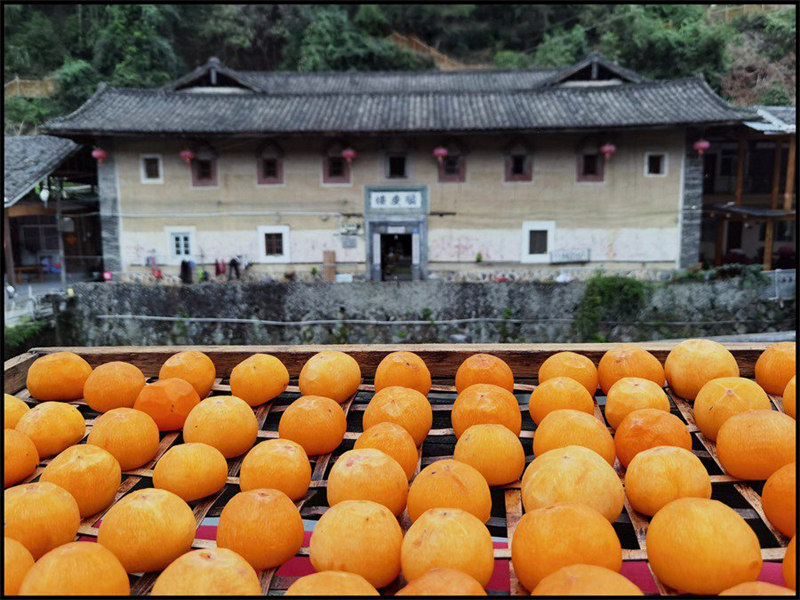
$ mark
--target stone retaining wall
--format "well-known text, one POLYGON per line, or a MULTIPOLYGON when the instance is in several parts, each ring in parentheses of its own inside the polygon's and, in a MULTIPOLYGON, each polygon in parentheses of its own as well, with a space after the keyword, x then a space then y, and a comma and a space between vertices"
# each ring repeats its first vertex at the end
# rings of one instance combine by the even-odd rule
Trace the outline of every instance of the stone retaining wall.
POLYGON ((754 285, 739 279, 710 282, 648 284, 644 306, 634 318, 604 314, 594 340, 580 339, 572 318, 585 293, 586 282, 399 282, 336 284, 314 283, 207 283, 181 286, 116 283, 78 284, 61 321, 63 341, 79 345, 256 344, 344 343, 531 342, 635 341, 792 330, 796 328, 796 299, 771 300, 768 285, 754 285))

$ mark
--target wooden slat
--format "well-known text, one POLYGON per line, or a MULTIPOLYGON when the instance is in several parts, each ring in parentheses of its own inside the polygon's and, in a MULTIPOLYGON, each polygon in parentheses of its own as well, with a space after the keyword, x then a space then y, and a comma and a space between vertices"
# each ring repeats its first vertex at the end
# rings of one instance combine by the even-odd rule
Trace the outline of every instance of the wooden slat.
MULTIPOLYGON (((507 489, 504 494, 506 518, 506 528, 509 552, 510 551, 513 537, 516 527, 522 516, 523 510, 521 499, 521 491, 513 489, 507 489)), ((519 581, 514 570, 513 562, 509 561, 510 595, 515 596, 521 596, 526 595, 526 590, 519 581)))
MULTIPOLYGON (((585 355, 597 364, 604 353, 618 344, 408 344, 404 345, 321 345, 299 346, 156 346, 142 347, 128 346, 106 347, 63 347, 33 348, 33 352, 46 353, 69 351, 79 354, 93 366, 115 360, 131 362, 137 366, 148 376, 155 376, 166 359, 178 352, 186 350, 199 350, 207 353, 216 366, 218 375, 228 376, 235 365, 255 353, 266 353, 274 355, 286 365, 291 376, 296 377, 305 362, 313 355, 323 350, 339 350, 347 353, 357 360, 365 377, 373 377, 378 364, 390 352, 404 350, 418 353, 427 364, 433 377, 453 377, 459 365, 472 354, 482 352, 498 356, 508 363, 518 379, 534 377, 543 361, 554 353, 567 350, 585 355)), ((725 345, 735 354, 743 377, 753 376, 755 361, 768 344, 744 343, 730 343, 725 345)), ((636 344, 650 352, 663 362, 676 342, 649 342, 636 344)))
POLYGON ((39 353, 34 351, 30 351, 23 354, 19 355, 4 362, 4 393, 11 394, 15 394, 25 388, 28 370, 30 366, 38 357, 39 353))
POLYGON ((155 572, 153 573, 146 573, 137 579, 131 587, 131 595, 142 595, 140 596, 148 595, 154 584, 161 572, 155 572))
POLYGON ((259 583, 260 583, 262 592, 264 595, 268 595, 273 578, 278 568, 273 568, 262 571, 259 575, 259 583))
POLYGON ((137 484, 141 481, 141 477, 129 476, 124 478, 116 493, 111 505, 110 505, 98 513, 82 520, 80 526, 83 527, 91 527, 93 528, 96 523, 103 518, 113 505, 117 502, 137 484))
MULTIPOLYGON (((646 553, 646 538, 649 521, 646 516, 633 509, 626 494, 624 497, 624 512, 632 526, 640 550, 646 553)), ((659 594, 664 596, 671 595, 675 595, 672 590, 663 584, 656 576, 648 562, 648 567, 659 594)), ((621 464, 617 458, 615 461, 614 468, 620 478, 624 481, 625 469, 621 464)))
MULTIPOLYGON (((696 426, 691 406, 683 399, 674 394, 674 392, 669 392, 679 411, 687 423, 696 426)), ((707 438, 699 431, 693 433, 705 448, 709 455, 715 462, 721 470, 724 470, 716 452, 716 444, 707 438)))
POLYGON ((788 545, 789 539, 774 527, 767 518, 763 510, 760 496, 748 485, 743 482, 739 483, 735 483, 734 486, 753 508, 755 513, 775 537, 779 544, 784 547, 788 545))
MULTIPOLYGON (((311 478, 313 484, 317 487, 322 487, 321 483, 324 483, 324 476, 331 459, 332 453, 322 455, 318 456, 311 478)), ((344 412, 346 418, 352 404, 358 393, 358 392, 342 405, 344 412)))

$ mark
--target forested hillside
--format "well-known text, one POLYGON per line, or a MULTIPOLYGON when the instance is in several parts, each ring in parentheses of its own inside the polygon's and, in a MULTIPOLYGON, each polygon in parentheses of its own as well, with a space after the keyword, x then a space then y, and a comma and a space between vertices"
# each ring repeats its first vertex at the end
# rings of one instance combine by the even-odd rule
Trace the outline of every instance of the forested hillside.
POLYGON ((5 100, 5 134, 25 133, 49 117, 71 111, 89 97, 101 80, 115 86, 144 87, 160 86, 216 55, 230 67, 245 70, 408 70, 435 68, 430 58, 409 52, 387 38, 393 31, 413 36, 466 65, 492 65, 496 68, 520 68, 569 65, 593 49, 651 78, 670 78, 701 75, 721 94, 735 103, 795 104, 796 34, 794 6, 780 11, 746 15, 729 22, 710 18, 704 5, 421 5, 14 5, 4 4, 4 80, 55 77, 57 94, 48 98, 11 98, 5 100))

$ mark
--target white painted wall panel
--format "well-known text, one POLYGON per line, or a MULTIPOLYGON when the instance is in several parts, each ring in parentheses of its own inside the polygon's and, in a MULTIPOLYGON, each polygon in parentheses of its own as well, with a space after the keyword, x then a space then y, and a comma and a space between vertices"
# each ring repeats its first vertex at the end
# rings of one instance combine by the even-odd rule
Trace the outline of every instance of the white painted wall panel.
MULTIPOLYGON (((557 226, 555 230, 553 249, 589 248, 591 261, 676 261, 678 254, 677 228, 629 228, 607 229, 579 228, 564 229, 557 226)), ((479 251, 484 262, 519 262, 521 257, 522 227, 518 229, 430 229, 429 234, 429 262, 474 262, 479 251)))
MULTIPOLYGON (((340 237, 332 230, 293 230, 289 233, 291 263, 322 263, 324 250, 332 250, 336 251, 336 261, 342 263, 364 263, 366 255, 363 238, 357 236, 357 244, 355 248, 342 248, 340 237)), ((245 255, 250 262, 259 262, 260 250, 259 245, 260 239, 256 226, 251 230, 229 231, 218 231, 198 230, 195 235, 194 261, 200 261, 202 252, 205 263, 212 263, 220 257, 227 261, 235 255, 245 255)), ((170 258, 168 234, 163 230, 159 232, 147 231, 136 232, 135 244, 127 244, 122 247, 123 260, 126 265, 142 265, 154 251, 159 264, 179 264, 180 260, 176 261, 170 258)))

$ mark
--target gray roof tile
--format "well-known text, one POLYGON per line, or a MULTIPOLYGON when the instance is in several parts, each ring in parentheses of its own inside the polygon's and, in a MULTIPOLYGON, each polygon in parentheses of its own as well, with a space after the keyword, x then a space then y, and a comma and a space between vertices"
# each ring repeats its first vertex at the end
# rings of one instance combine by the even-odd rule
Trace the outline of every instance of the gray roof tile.
MULTIPOLYGON (((353 133, 397 133, 495 131, 598 128, 734 122, 756 117, 754 111, 734 107, 721 100, 701 78, 585 87, 549 86, 530 90, 454 91, 405 91, 370 93, 314 93, 274 94, 267 92, 229 93, 207 93, 180 91, 102 88, 75 113, 49 121, 43 126, 42 131, 60 135, 92 134, 96 135, 155 134, 187 135, 353 133)), ((368 88, 373 74, 360 74, 355 78, 368 88)))
POLYGON ((764 110, 787 125, 796 125, 796 107, 790 106, 762 106, 761 105, 754 107, 756 108, 764 110))
POLYGON ((472 93, 527 90, 535 88, 561 69, 531 69, 527 70, 499 71, 495 70, 451 71, 343 73, 339 72, 311 73, 281 72, 237 72, 250 83, 269 94, 310 95, 347 94, 468 92, 472 93))
POLYGON ((71 140, 46 135, 32 136, 4 137, 4 207, 12 205, 27 193, 39 182, 69 156, 80 147, 71 140))

